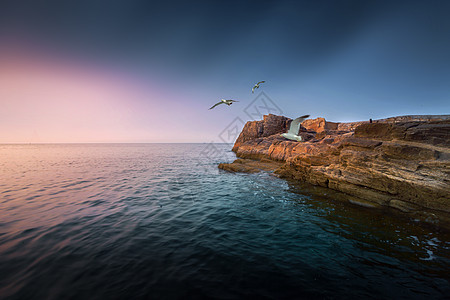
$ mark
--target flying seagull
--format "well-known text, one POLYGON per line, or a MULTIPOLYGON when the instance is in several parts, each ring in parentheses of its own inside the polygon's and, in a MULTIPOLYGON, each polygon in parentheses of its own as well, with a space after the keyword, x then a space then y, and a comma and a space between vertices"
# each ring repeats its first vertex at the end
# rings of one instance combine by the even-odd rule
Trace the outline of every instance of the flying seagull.
POLYGON ((238 102, 240 101, 231 100, 231 99, 229 100, 221 99, 221 101, 215 104, 210 108, 209 108, 210 110, 221 104, 227 104, 229 106, 234 102, 238 102))
POLYGON ((287 133, 284 133, 280 135, 288 139, 296 141, 303 141, 303 138, 300 136, 298 136, 300 125, 305 119, 309 117, 309 115, 305 115, 295 119, 291 122, 290 127, 287 133))
POLYGON ((261 81, 257 83, 256 83, 252 89, 252 93, 254 93, 254 90, 258 88, 259 88, 261 83, 265 83, 265 81, 261 81))

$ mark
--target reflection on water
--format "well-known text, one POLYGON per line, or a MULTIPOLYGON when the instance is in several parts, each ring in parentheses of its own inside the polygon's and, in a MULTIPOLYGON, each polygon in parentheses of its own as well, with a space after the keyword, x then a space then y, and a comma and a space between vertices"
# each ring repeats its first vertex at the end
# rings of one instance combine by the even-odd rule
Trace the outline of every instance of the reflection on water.
POLYGON ((231 298, 255 296, 274 298, 397 298, 444 298, 449 294, 450 234, 417 223, 403 216, 380 210, 376 211, 334 201, 332 191, 290 183, 267 174, 232 174, 217 169, 217 163, 234 159, 228 145, 220 145, 223 155, 218 160, 199 155, 205 144, 75 144, 71 145, 0 145, 0 298, 23 299, 55 299, 168 298, 205 297, 231 298))

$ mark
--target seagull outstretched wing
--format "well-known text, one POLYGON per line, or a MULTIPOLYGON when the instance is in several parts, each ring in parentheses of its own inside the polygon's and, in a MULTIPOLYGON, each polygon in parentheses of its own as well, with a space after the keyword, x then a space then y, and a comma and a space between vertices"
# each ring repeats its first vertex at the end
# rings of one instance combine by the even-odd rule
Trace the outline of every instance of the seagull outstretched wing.
POLYGON ((219 102, 215 104, 210 108, 208 109, 210 110, 221 104, 224 104, 224 102, 220 101, 222 102, 219 102))
POLYGON ((290 125, 290 127, 288 131, 289 134, 298 135, 300 127, 300 125, 305 119, 309 117, 309 115, 305 115, 303 116, 302 116, 293 120, 290 125))
POLYGON ((257 83, 256 83, 252 89, 252 93, 254 93, 254 90, 260 87, 259 85, 262 83, 265 83, 265 81, 261 81, 257 83))

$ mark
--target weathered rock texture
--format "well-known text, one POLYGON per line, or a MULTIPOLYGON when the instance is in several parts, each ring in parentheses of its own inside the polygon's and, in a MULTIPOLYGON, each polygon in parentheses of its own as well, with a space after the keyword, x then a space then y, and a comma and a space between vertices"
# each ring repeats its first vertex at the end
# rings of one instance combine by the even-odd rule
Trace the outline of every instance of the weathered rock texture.
MULTIPOLYGON (((307 142, 297 142, 284 139, 280 134, 286 131, 292 120, 282 116, 268 115, 261 121, 247 122, 233 148, 238 157, 256 160, 269 159, 283 163, 274 173, 282 177, 289 178, 337 190, 358 198, 377 206, 391 206, 406 212, 422 211, 424 208, 446 212, 450 212, 450 115, 436 116, 405 116, 367 122, 339 123, 329 122, 322 118, 303 121, 299 134, 303 135, 307 142)), ((232 170, 231 164, 221 164, 222 169, 232 170)), ((243 161, 238 162, 242 168, 243 161)))
POLYGON ((278 116, 271 114, 264 116, 262 121, 257 121, 247 122, 244 127, 241 133, 234 144, 233 151, 236 152, 239 146, 246 142, 259 138, 267 137, 276 134, 280 134, 287 131, 292 120, 288 118, 282 116, 278 116))
POLYGON ((250 173, 256 173, 262 171, 273 171, 281 167, 282 163, 267 159, 263 159, 259 160, 239 159, 235 160, 232 164, 227 164, 221 163, 218 167, 224 170, 233 172, 250 173))

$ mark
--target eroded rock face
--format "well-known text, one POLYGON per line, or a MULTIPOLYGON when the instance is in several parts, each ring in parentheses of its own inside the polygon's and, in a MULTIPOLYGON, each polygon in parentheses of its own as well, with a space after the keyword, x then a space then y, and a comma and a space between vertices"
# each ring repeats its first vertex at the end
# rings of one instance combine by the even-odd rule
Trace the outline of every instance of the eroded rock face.
POLYGON ((219 164, 219 169, 221 169, 232 172, 251 173, 256 173, 262 171, 273 171, 277 169, 281 166, 281 162, 276 162, 272 160, 267 159, 263 159, 259 160, 237 159, 233 163, 229 164, 223 163, 219 164))
POLYGON ((309 134, 307 142, 297 142, 284 139, 279 134, 287 130, 290 119, 278 116, 271 115, 261 121, 247 123, 233 148, 239 158, 268 159, 283 162, 282 166, 274 172, 280 176, 330 188, 381 206, 390 206, 406 212, 419 211, 424 208, 443 211, 450 213, 450 116, 408 116, 377 120, 372 123, 367 122, 337 123, 327 122, 322 118, 304 121, 300 134, 309 134))
POLYGON ((318 118, 314 119, 308 119, 301 123, 302 127, 309 131, 313 131, 317 133, 322 132, 326 130, 337 130, 338 128, 338 123, 326 121, 324 118, 318 118))
POLYGON ((378 123, 364 124, 355 128, 355 136, 366 138, 375 138, 385 140, 402 140, 439 146, 450 147, 450 141, 449 137, 450 127, 450 120, 442 120, 444 121, 422 122, 414 122, 388 123, 378 123))
POLYGON ((244 143, 244 142, 253 140, 258 138, 267 137, 276 134, 280 134, 286 132, 292 119, 286 118, 286 117, 269 114, 264 116, 262 121, 251 121, 246 123, 242 131, 234 144, 233 151, 238 147, 244 143))

